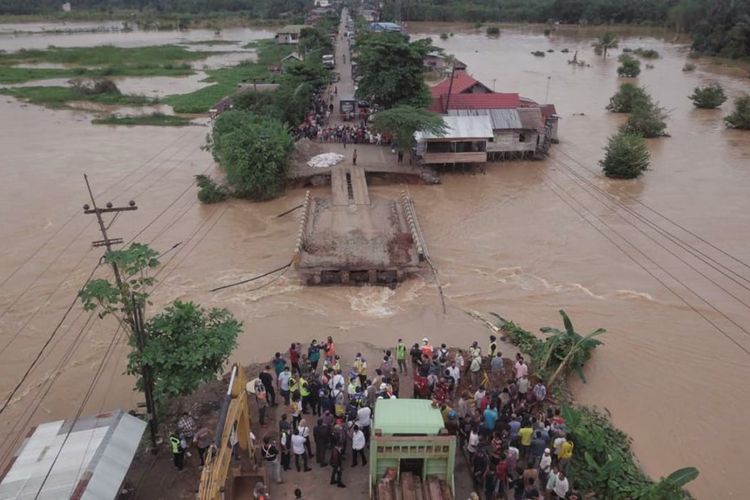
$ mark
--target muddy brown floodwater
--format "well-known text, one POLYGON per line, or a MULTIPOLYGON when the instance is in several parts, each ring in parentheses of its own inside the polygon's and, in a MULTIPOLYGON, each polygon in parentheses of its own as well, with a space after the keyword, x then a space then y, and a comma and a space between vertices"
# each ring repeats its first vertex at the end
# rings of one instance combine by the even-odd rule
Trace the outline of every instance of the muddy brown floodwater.
MULTIPOLYGON (((573 386, 578 400, 610 410, 615 423, 634 438, 634 448, 647 473, 656 478, 686 464, 698 467, 702 474, 689 488, 699 498, 745 498, 747 489, 746 464, 750 454, 741 439, 750 405, 750 336, 750 246, 748 229, 750 201, 750 133, 726 130, 721 121, 731 104, 718 111, 696 111, 686 97, 696 85, 718 80, 733 97, 750 89, 748 79, 718 74, 702 63, 694 73, 681 72, 688 48, 646 35, 625 37, 620 46, 655 48, 662 56, 637 79, 669 112, 669 137, 649 141, 653 166, 640 181, 605 180, 596 169, 606 139, 624 119, 603 109, 618 85, 616 54, 605 61, 592 54, 590 33, 558 32, 548 39, 537 31, 506 27, 498 39, 465 30, 439 44, 469 65, 469 72, 497 90, 516 91, 542 102, 547 91, 561 116, 560 142, 546 161, 490 164, 485 175, 444 175, 440 186, 409 186, 429 248, 445 287, 449 314, 443 316, 437 292, 429 275, 416 277, 395 288, 305 288, 291 271, 260 290, 248 285, 210 294, 209 289, 283 265, 290 259, 297 228, 295 216, 275 216, 300 203, 305 191, 290 189, 282 198, 265 203, 232 202, 200 207, 191 184, 193 174, 216 171, 209 155, 200 149, 208 128, 93 127, 88 112, 44 109, 0 98, 0 141, 3 181, 0 185, 0 235, 4 254, 0 266, 0 394, 10 391, 57 324, 99 258, 89 242, 100 237, 91 217, 80 213, 87 196, 81 174, 89 173, 100 202, 137 200, 140 210, 120 216, 110 234, 149 243, 165 253, 151 312, 176 298, 230 308, 246 325, 233 358, 246 363, 262 360, 294 341, 329 335, 390 346, 399 337, 464 345, 488 333, 464 311, 495 311, 531 330, 560 323, 557 309, 565 308, 581 332, 605 326, 609 331, 587 370, 588 383, 573 386), (566 63, 576 49, 590 67, 576 68, 566 63), (532 57, 530 51, 555 49, 544 58, 532 57)), ((127 347, 112 321, 92 318, 75 304, 22 391, 0 418, 0 452, 4 461, 32 423, 73 416, 114 337, 113 353, 88 400, 84 413, 115 407, 131 408, 140 398, 123 372, 127 347)), ((374 186, 374 194, 395 197, 403 186, 374 186)), ((452 27, 420 27, 435 38, 452 27)), ((107 276, 106 269, 98 268, 94 276, 107 276)), ((34 38, 36 47, 49 44, 34 38)))

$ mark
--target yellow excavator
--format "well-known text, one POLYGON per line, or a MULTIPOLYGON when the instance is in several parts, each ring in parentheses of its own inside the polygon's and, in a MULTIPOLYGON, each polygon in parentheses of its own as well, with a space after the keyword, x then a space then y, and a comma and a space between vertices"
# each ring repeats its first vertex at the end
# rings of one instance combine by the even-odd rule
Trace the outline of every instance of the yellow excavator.
POLYGON ((200 480, 198 500, 252 499, 258 483, 268 484, 264 467, 259 467, 256 458, 256 447, 251 434, 251 426, 246 389, 246 378, 245 369, 234 363, 231 372, 229 386, 223 400, 215 434, 215 440, 207 452, 200 480))

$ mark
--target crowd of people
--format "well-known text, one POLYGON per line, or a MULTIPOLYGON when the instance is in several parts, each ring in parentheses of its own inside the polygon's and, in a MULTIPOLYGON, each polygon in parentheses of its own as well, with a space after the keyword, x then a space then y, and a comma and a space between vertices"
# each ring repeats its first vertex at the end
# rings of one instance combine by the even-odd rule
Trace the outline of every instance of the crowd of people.
MULTIPOLYGON (((349 459, 351 467, 366 467, 376 400, 383 398, 411 397, 428 399, 441 411, 447 432, 455 436, 467 459, 476 498, 547 500, 578 498, 567 475, 574 448, 559 409, 547 405, 547 389, 542 381, 534 379, 524 358, 519 353, 513 361, 503 358, 495 337, 491 336, 487 351, 483 352, 476 340, 466 349, 449 348, 444 344, 434 348, 426 337, 408 347, 400 338, 393 348, 382 351, 382 356, 371 364, 360 352, 344 366, 331 336, 319 343, 316 339, 305 346, 294 342, 286 352, 278 352, 246 387, 251 401, 256 405, 261 429, 271 425, 261 440, 260 455, 271 481, 281 483, 285 474, 293 470, 303 474, 312 470, 313 463, 320 467, 330 467, 330 484, 345 489, 344 465, 349 459), (269 407, 281 407, 275 412, 278 422, 269 422, 269 407)), ((197 427, 189 414, 184 414, 169 442, 174 446, 187 448, 195 442, 201 463, 211 441, 208 429, 197 427)), ((175 466, 182 469, 182 458, 175 458, 175 466)))
POLYGON ((321 128, 314 138, 321 142, 336 142, 346 144, 365 144, 390 145, 390 137, 385 134, 375 132, 363 123, 359 125, 340 125, 333 127, 321 128))

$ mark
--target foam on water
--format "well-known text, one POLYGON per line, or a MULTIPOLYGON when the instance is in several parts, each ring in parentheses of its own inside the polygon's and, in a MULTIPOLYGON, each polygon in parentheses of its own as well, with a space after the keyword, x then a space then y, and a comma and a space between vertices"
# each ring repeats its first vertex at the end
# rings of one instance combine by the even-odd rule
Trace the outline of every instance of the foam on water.
POLYGON ((356 293, 348 295, 350 306, 353 311, 359 312, 366 316, 378 318, 384 318, 389 317, 395 314, 395 310, 388 301, 397 293, 389 288, 365 286, 358 290, 356 293))

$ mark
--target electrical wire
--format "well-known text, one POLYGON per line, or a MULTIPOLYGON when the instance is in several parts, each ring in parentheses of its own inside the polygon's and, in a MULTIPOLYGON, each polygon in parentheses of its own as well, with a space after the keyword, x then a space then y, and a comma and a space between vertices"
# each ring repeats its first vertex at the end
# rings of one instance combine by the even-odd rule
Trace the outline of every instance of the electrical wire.
POLYGON ((210 292, 214 292, 232 287, 237 286, 251 282, 262 278, 280 271, 287 269, 291 266, 293 262, 291 261, 283 266, 282 266, 262 274, 254 277, 229 284, 220 286, 209 290, 210 292))

